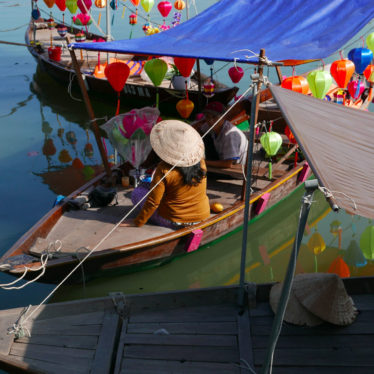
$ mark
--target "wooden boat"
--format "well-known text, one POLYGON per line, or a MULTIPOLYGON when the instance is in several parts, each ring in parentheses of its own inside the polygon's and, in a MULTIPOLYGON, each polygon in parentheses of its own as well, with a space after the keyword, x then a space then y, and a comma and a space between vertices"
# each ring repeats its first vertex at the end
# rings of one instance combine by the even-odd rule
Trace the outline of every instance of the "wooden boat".
MULTIPOLYGON (((12 372, 43 373, 160 373, 237 373, 260 372, 269 340, 269 335, 274 316, 269 306, 269 294, 270 284, 247 284, 244 306, 237 305, 238 286, 234 286, 153 294, 135 295, 112 294, 106 297, 44 305, 37 309, 34 305, 21 318, 24 335, 17 338, 9 332, 24 310, 20 308, 0 311, 1 322, 0 333, 0 368, 12 372)), ((303 327, 284 323, 274 357, 273 373, 353 373, 372 373, 374 365, 371 344, 374 332, 371 320, 374 312, 374 278, 344 278, 345 287, 360 312, 353 324, 345 327, 325 323, 316 327, 303 327)))
MULTIPOLYGON (((25 38, 29 51, 43 71, 47 73, 57 80, 64 83, 68 91, 71 84, 76 85, 75 73, 67 47, 65 38, 60 37, 56 28, 50 30, 45 20, 41 19, 37 21, 31 22, 26 32, 25 38), (62 46, 62 52, 58 62, 50 58, 48 50, 51 46, 51 40, 53 40, 53 47, 62 46)), ((142 107, 156 104, 156 93, 158 89, 161 113, 172 115, 178 115, 175 106, 178 101, 185 97, 185 91, 176 90, 171 85, 171 81, 166 80, 157 88, 151 83, 142 79, 140 75, 134 75, 129 77, 121 95, 121 103, 129 107, 142 107)), ((94 75, 95 68, 98 63, 98 54, 94 52, 88 52, 81 55, 79 62, 90 95, 100 100, 104 99, 114 105, 117 101, 117 94, 110 85, 105 76, 100 78, 94 75)), ((221 83, 215 81, 216 85, 214 99, 226 104, 230 102, 238 91, 238 87, 228 87, 221 83)), ((197 72, 192 78, 191 85, 188 92, 189 98, 196 103, 204 99, 199 91, 199 83, 197 72)), ((101 65, 108 59, 134 60, 138 59, 144 62, 145 56, 121 55, 103 53, 101 57, 101 65)), ((81 30, 68 27, 68 36, 72 38, 81 30)), ((87 41, 98 40, 100 37, 91 33, 86 33, 87 41)), ((200 90, 207 77, 201 74, 200 81, 200 90)))
MULTIPOLYGON (((225 209, 219 213, 212 213, 208 219, 196 225, 174 231, 170 229, 147 224, 140 228, 115 227, 120 220, 133 207, 130 198, 132 188, 124 188, 121 184, 117 184, 118 205, 82 210, 71 210, 68 200, 87 193, 105 177, 100 175, 71 194, 62 204, 55 207, 18 240, 1 258, 1 270, 19 277, 24 273, 25 266, 31 270, 40 268, 41 258, 52 244, 62 240, 62 249, 57 253, 52 253, 45 267, 45 273, 40 280, 44 282, 58 282, 77 264, 83 253, 92 250, 110 231, 115 229, 106 240, 98 246, 85 262, 83 271, 87 277, 97 276, 107 273, 132 271, 153 264, 161 263, 194 250, 228 234, 242 225, 244 208, 243 191, 243 172, 241 164, 235 168, 225 169, 209 168, 208 173, 208 194, 211 203, 220 202, 225 209), (199 235, 202 235, 200 239, 192 240, 199 235)), ((251 200, 250 216, 254 217, 286 196, 307 178, 309 169, 304 160, 295 165, 293 160, 288 157, 293 151, 289 151, 275 164, 272 180, 267 177, 267 168, 268 162, 263 159, 263 154, 258 143, 256 143, 255 170, 252 187, 254 191, 251 200)), ((35 272, 29 271, 25 278, 34 278, 35 272)), ((240 105, 248 110, 248 103, 244 100, 240 105)), ((81 272, 76 272, 75 281, 81 277, 81 272)), ((238 105, 235 115, 242 113, 238 105)), ((285 145, 288 138, 284 137, 285 145)))

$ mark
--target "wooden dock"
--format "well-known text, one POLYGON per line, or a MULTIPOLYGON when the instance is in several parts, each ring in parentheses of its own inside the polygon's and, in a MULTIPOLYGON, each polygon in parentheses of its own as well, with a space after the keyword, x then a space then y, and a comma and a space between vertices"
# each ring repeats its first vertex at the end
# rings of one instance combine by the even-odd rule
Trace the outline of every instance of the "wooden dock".
MULTIPOLYGON (((7 330, 18 318, 23 308, 0 311, 0 367, 12 373, 20 372, 39 373, 128 373, 135 374, 187 373, 191 374, 210 373, 250 373, 249 365, 255 372, 260 372, 266 352, 272 321, 274 316, 264 296, 263 286, 248 285, 248 302, 243 310, 236 305, 238 287, 224 287, 200 290, 129 296, 114 294, 109 297, 52 304, 41 307, 25 325, 32 335, 14 340, 14 335, 7 335, 7 330)), ((374 358, 372 344, 374 340, 374 294, 358 294, 352 295, 360 313, 352 325, 344 327, 327 324, 312 328, 284 324, 274 357, 273 373, 374 373, 374 358)))

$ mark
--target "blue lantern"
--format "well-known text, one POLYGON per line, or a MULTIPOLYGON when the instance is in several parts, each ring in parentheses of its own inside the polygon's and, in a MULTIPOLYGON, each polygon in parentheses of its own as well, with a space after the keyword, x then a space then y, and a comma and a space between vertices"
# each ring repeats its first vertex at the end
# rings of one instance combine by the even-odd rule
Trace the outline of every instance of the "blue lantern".
POLYGON ((361 74, 363 73, 366 68, 371 62, 373 58, 373 52, 370 50, 366 48, 353 48, 348 54, 349 61, 350 60, 354 62, 356 73, 361 74))
POLYGON ((36 20, 38 20, 40 17, 40 12, 38 8, 34 8, 36 9, 33 9, 31 14, 33 19, 36 20))
POLYGON ((204 62, 208 65, 213 65, 214 61, 213 59, 204 59, 204 62))

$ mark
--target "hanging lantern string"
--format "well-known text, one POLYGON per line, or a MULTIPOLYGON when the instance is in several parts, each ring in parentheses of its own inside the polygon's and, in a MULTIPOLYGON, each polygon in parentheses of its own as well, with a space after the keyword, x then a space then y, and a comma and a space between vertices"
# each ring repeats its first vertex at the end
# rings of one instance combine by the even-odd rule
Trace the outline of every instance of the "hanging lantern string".
POLYGON ((341 59, 343 60, 344 59, 342 51, 343 50, 339 50, 339 54, 341 59))
POLYGON ((237 58, 234 58, 234 66, 237 72, 239 72, 237 65, 237 58))
POLYGON ((322 71, 326 70, 325 69, 325 63, 323 59, 321 59, 322 65, 322 71))
POLYGON ((132 8, 127 5, 122 1, 120 1, 120 5, 121 5, 125 8, 126 8, 131 12, 134 14, 135 14, 140 18, 141 18, 145 21, 152 23, 155 23, 158 24, 162 22, 156 21, 153 19, 151 19, 149 13, 147 13, 147 17, 144 16, 140 14, 138 14, 138 8, 136 8, 135 12, 132 8))
POLYGON ((241 49, 239 50, 238 50, 231 52, 231 54, 239 52, 247 51, 251 53, 251 55, 245 55, 245 57, 248 61, 251 57, 255 57, 258 58, 261 63, 266 65, 268 66, 272 66, 273 64, 274 63, 265 56, 263 56, 263 57, 249 49, 241 49))
POLYGON ((292 77, 294 77, 295 73, 295 66, 293 66, 292 69, 292 77))
POLYGON ((318 188, 324 195, 327 198, 340 199, 333 195, 342 194, 346 199, 351 200, 352 204, 352 208, 355 210, 357 210, 357 206, 355 200, 351 197, 344 193, 340 191, 334 191, 330 190, 325 187, 323 187, 319 186, 318 188))
POLYGON ((361 39, 363 44, 363 48, 365 48, 365 40, 363 36, 360 36, 360 40, 361 39))

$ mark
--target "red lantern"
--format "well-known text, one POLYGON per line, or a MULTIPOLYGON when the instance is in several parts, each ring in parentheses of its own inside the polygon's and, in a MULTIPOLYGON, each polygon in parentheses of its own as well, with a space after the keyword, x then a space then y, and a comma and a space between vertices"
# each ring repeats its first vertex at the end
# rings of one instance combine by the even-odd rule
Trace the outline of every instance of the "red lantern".
POLYGON ((48 8, 52 8, 55 3, 55 0, 44 0, 44 1, 48 8))
POLYGON ((72 162, 72 166, 76 169, 82 169, 84 168, 84 164, 82 162, 79 158, 75 158, 72 162))
POLYGON ((89 11, 92 5, 92 1, 90 0, 77 0, 77 5, 79 9, 80 9, 83 14, 89 13, 89 11))
POLYGON ((348 266, 344 260, 340 257, 337 257, 331 264, 328 270, 328 273, 334 273, 340 276, 341 278, 350 277, 350 271, 348 266))
POLYGON ((284 88, 297 92, 304 94, 307 94, 309 90, 309 86, 306 78, 302 76, 293 76, 284 79, 281 85, 284 88))
POLYGON ((371 65, 368 65, 364 71, 365 78, 366 78, 368 82, 373 83, 374 83, 374 65, 370 64, 371 65))
POLYGON ((288 139, 289 139, 290 143, 294 144, 298 143, 297 142, 292 132, 288 126, 287 124, 284 131, 284 132, 288 139))
POLYGON ((136 7, 138 7, 139 6, 140 0, 130 0, 132 4, 136 7))
POLYGON ((355 70, 355 66, 353 62, 349 60, 345 59, 341 59, 341 60, 334 61, 331 65, 330 70, 330 72, 339 87, 344 89, 347 85, 355 70))
POLYGON ((158 9, 162 16, 165 18, 168 16, 172 8, 172 4, 168 1, 161 1, 157 6, 158 9))
POLYGON ((186 78, 190 76, 192 69, 195 63, 196 59, 192 58, 186 58, 178 57, 174 57, 174 63, 183 77, 187 77, 186 78))
POLYGON ((127 64, 120 62, 115 62, 106 66, 104 73, 113 89, 117 92, 121 92, 125 84, 130 73, 130 69, 127 64))
POLYGON ((66 9, 66 0, 55 0, 55 3, 60 10, 61 11, 65 11, 66 9))
POLYGON ((175 9, 176 9, 180 11, 184 9, 186 5, 184 1, 182 0, 176 0, 174 4, 175 9))
POLYGON ((51 156, 55 154, 56 153, 56 149, 55 147, 52 139, 49 138, 45 140, 42 150, 43 154, 47 156, 51 156))
POLYGON ((134 25, 137 24, 137 15, 135 14, 131 14, 129 17, 129 21, 130 25, 134 25))
POLYGON ((191 114, 194 108, 194 103, 190 100, 187 98, 188 99, 183 99, 177 102, 179 103, 176 104, 176 108, 181 117, 187 119, 191 114))
POLYGON ((228 71, 228 73, 233 83, 238 83, 242 78, 244 74, 244 70, 240 67, 234 66, 235 67, 231 67, 228 71))

